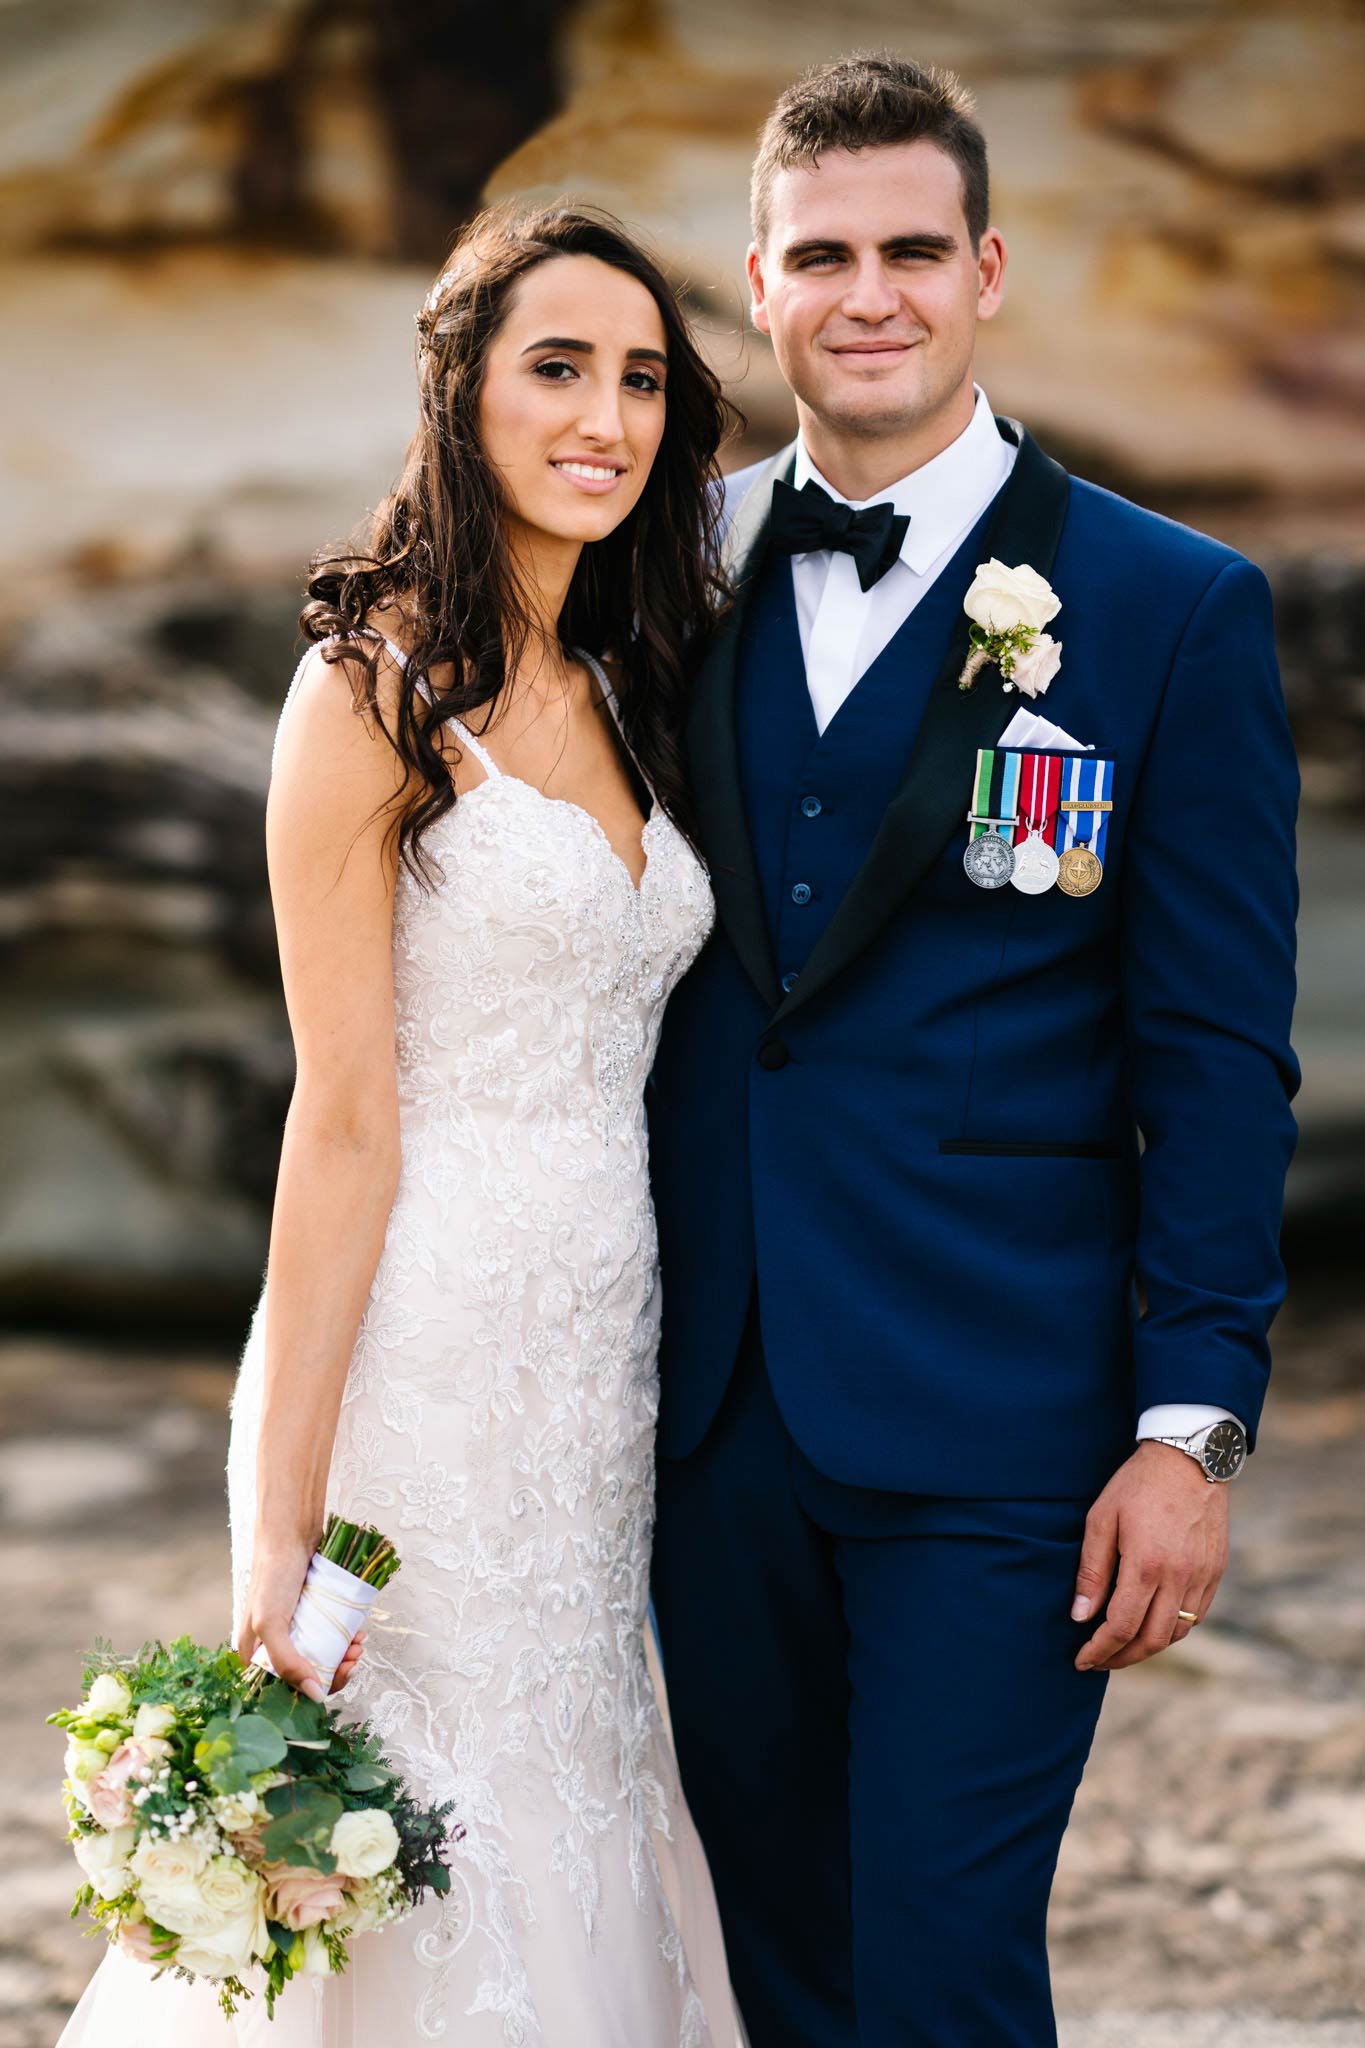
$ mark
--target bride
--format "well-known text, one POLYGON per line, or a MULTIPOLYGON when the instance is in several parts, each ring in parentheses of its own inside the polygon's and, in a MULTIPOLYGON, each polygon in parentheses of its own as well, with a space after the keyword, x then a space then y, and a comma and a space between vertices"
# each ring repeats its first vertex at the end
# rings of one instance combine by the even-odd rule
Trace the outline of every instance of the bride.
POLYGON ((403 1566, 342 1669, 345 1712, 366 1717, 421 1798, 455 1802, 451 1891, 380 1934, 356 1940, 345 1976, 294 1980, 268 2023, 260 1996, 224 2020, 211 1984, 161 1976, 112 1946, 62 2035, 60 2048, 370 2048, 449 2039, 467 2048, 731 2048, 740 2039, 713 1892, 645 1662, 659 1301, 643 1095, 665 1000, 708 936, 714 906, 691 836, 680 749, 689 644, 720 607, 714 459, 730 413, 658 269, 607 216, 561 208, 480 217, 418 314, 419 421, 398 487, 372 520, 365 549, 317 562, 302 620, 309 641, 277 729, 266 824, 270 879, 298 1071, 281 1153, 267 1272, 235 1385, 228 1467, 235 1645, 245 1660, 262 1641, 282 1676, 319 1691, 286 1630, 326 1510, 376 1523, 394 1538, 403 1566))

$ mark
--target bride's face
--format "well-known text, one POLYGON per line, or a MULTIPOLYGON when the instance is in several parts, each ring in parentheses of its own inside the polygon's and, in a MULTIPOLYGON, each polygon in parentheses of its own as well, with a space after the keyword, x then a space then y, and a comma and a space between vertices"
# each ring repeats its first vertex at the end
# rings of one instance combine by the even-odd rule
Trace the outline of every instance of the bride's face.
POLYGON ((487 457, 498 471, 514 518, 526 527, 562 540, 584 543, 601 539, 615 528, 638 502, 663 435, 665 418, 666 338, 660 310, 644 284, 592 256, 556 256, 538 266, 517 284, 502 327, 490 346, 479 402, 480 434, 487 457))

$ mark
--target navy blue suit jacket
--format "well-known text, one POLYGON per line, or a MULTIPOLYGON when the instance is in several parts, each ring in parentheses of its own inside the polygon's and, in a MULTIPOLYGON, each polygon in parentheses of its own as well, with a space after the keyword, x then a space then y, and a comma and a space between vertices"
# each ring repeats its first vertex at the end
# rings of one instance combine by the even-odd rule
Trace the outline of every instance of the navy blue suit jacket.
POLYGON ((957 689, 969 622, 958 613, 901 780, 857 874, 784 995, 743 799, 736 736, 746 609, 764 566, 772 481, 791 474, 792 448, 735 480, 729 547, 739 595, 698 676, 687 741, 703 846, 718 901, 718 929, 669 1005, 649 1092, 652 1174, 663 1264, 660 1451, 681 1457, 697 1446, 724 1396, 756 1274, 765 1354, 784 1421, 817 1468, 850 1485, 951 1495, 1038 1497, 1093 1493, 1130 1450, 1136 1413, 1154 1402, 1207 1400, 1235 1411, 1255 1431, 1269 1367, 1267 1333, 1285 1286, 1278 1248, 1284 1176, 1293 1149, 1294 829, 1299 781, 1276 668, 1270 595, 1261 571, 1228 547, 1064 473, 1015 421, 997 422, 1021 452, 992 509, 980 555, 1031 564, 1055 586, 1063 664, 1039 710, 1116 765, 1104 881, 1088 898, 975 888, 961 866, 976 749, 994 744, 1021 701, 988 667, 968 694, 957 689))

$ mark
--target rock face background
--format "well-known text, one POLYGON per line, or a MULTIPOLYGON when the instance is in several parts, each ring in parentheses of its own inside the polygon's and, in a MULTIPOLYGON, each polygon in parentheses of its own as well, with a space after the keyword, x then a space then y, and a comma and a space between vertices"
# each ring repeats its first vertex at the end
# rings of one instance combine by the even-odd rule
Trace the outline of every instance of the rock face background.
MULTIPOLYGON (((1148 0, 1122 12, 1061 0, 1022 9, 987 0, 917 9, 853 0, 837 19, 809 0, 508 0, 496 9, 413 0, 10 0, 0 92, 0 349, 8 398, 0 437, 0 1152, 0 1304, 14 1316, 235 1317, 257 1285, 292 1065, 276 975, 260 826, 273 722, 292 664, 301 568, 314 545, 345 532, 395 475, 410 425, 412 313, 480 190, 571 191, 606 202, 648 231, 667 258, 751 426, 736 461, 785 437, 790 417, 764 343, 745 331, 742 278, 749 151, 770 99, 798 67, 847 47, 889 45, 960 70, 977 91, 1011 263, 1006 313, 983 333, 980 374, 997 408, 1018 413, 1074 468, 1246 547, 1277 583, 1284 669, 1304 751, 1309 815, 1351 833, 1365 793, 1365 366, 1360 341, 1365 303, 1365 20, 1348 5, 1148 0)), ((1329 991, 1333 1123, 1365 1097, 1339 992, 1329 991)))

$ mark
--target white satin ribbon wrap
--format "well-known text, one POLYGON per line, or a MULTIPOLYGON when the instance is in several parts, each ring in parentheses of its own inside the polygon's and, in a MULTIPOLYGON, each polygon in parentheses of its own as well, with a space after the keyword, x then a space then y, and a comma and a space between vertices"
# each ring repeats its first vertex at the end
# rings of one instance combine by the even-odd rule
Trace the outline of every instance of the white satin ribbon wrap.
MULTIPOLYGON (((317 1667, 324 1694, 329 1690, 337 1668, 356 1631, 363 1625, 382 1588, 373 1586, 315 1550, 290 1624, 289 1635, 295 1647, 317 1667)), ((250 1662, 275 1670, 263 1643, 259 1644, 250 1662)))

